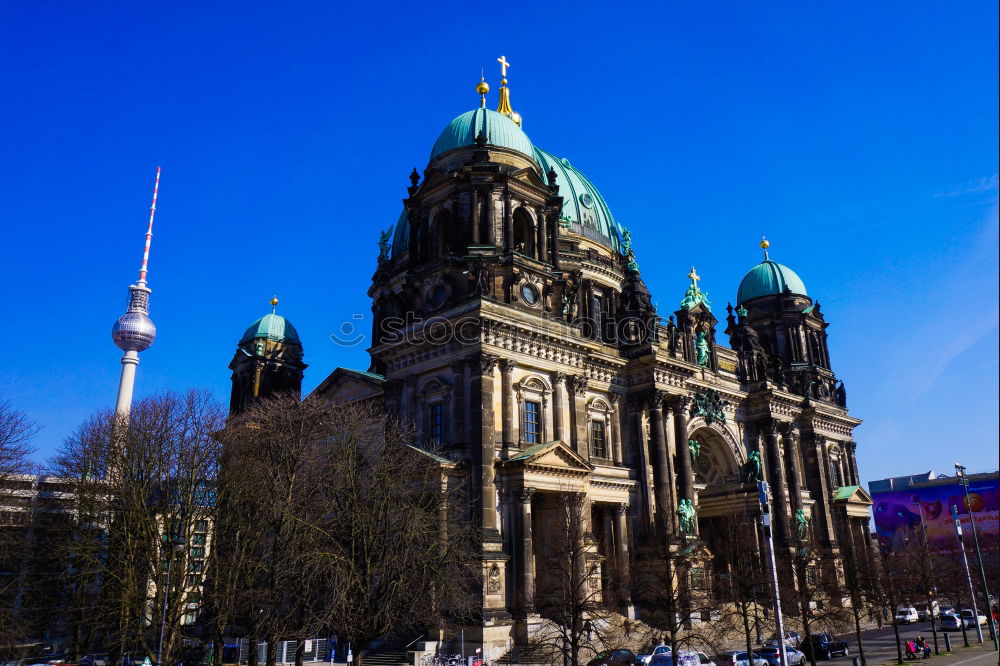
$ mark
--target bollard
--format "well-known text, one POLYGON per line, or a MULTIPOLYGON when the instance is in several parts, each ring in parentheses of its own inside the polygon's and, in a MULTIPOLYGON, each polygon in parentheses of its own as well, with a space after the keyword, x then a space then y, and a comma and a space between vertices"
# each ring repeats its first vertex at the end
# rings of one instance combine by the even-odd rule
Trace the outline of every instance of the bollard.
POLYGON ((952 650, 951 635, 947 633, 944 633, 945 647, 947 652, 951 652, 952 650))
POLYGON ((860 660, 860 656, 855 656, 852 658, 853 666, 861 666, 860 660))

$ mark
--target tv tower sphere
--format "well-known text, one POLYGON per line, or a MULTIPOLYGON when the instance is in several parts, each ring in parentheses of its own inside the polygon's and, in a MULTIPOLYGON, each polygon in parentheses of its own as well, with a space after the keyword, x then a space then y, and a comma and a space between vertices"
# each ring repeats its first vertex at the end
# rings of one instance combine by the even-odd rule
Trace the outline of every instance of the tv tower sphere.
POLYGON ((117 347, 124 351, 131 351, 140 352, 149 348, 155 339, 156 333, 156 328, 153 322, 145 313, 136 310, 127 312, 118 319, 112 329, 112 338, 117 347))

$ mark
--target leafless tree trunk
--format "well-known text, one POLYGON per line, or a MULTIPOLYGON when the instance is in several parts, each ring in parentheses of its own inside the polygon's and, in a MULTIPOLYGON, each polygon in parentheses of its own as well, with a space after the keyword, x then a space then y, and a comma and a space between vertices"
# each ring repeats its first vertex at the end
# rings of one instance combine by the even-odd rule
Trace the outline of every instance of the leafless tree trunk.
POLYGON ((267 661, 273 664, 277 639, 304 639, 332 626, 355 647, 355 665, 363 664, 366 644, 391 632, 468 618, 476 585, 481 585, 475 535, 462 516, 467 504, 455 461, 410 445, 411 434, 373 405, 334 406, 314 398, 302 401, 289 397, 262 401, 230 423, 221 436, 226 454, 220 489, 220 548, 215 606, 230 617, 218 619, 220 626, 244 626, 250 636, 268 640, 267 661))
POLYGON ((164 606, 164 662, 173 661, 180 643, 179 628, 187 605, 200 597, 206 551, 211 548, 210 528, 214 520, 214 491, 220 446, 212 434, 222 427, 222 408, 204 392, 190 391, 183 394, 168 393, 136 401, 126 419, 104 411, 87 420, 64 444, 51 465, 58 476, 74 481, 76 509, 63 544, 63 577, 77 602, 73 632, 82 637, 75 649, 82 653, 84 647, 108 649, 110 662, 119 663, 124 653, 156 657, 164 606), (169 590, 166 584, 168 562, 171 570, 169 590), (84 639, 89 628, 93 636, 84 639))
POLYGON ((33 450, 29 443, 39 429, 23 412, 15 409, 5 400, 0 405, 0 569, 12 573, 0 577, 0 646, 12 645, 28 636, 33 629, 31 619, 25 616, 20 607, 24 598, 23 574, 25 567, 30 565, 31 552, 26 552, 27 534, 31 527, 30 523, 33 518, 24 498, 18 496, 20 488, 27 482, 21 476, 34 471, 30 458, 33 450))

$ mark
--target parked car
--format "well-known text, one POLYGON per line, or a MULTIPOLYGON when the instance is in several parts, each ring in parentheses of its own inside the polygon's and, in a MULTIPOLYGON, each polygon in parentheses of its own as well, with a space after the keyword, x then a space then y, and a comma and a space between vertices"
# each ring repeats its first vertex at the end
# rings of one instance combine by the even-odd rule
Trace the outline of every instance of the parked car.
POLYGON ((719 666, 769 666, 768 662, 757 653, 752 653, 752 665, 746 651, 726 651, 716 656, 714 662, 719 666))
MULTIPOLYGON (((794 631, 784 631, 784 641, 786 646, 790 646, 798 649, 801 643, 801 637, 799 633, 794 631)), ((774 635, 762 643, 763 646, 777 646, 777 636, 774 635)))
POLYGON ((953 630, 956 631, 971 626, 969 622, 957 615, 952 613, 942 614, 939 619, 939 625, 942 630, 949 631, 953 630))
POLYGON ((593 659, 588 662, 587 666, 636 666, 638 662, 634 653, 628 649, 616 649, 616 650, 601 652, 593 659))
MULTIPOLYGON (((705 653, 696 651, 686 650, 681 650, 678 655, 678 662, 679 666, 717 666, 705 653)), ((670 666, 673 662, 673 656, 671 652, 667 651, 652 655, 650 664, 653 666, 670 666)))
POLYGON ((927 603, 919 603, 914 605, 917 611, 919 621, 929 621, 933 618, 939 616, 940 612, 940 609, 936 601, 932 603, 929 607, 927 603))
POLYGON ((637 663, 648 665, 651 664, 652 657, 661 654, 665 654, 669 655, 671 652, 671 647, 667 645, 660 645, 652 648, 647 652, 645 652, 636 656, 637 663))
MULTIPOLYGON (((763 646, 758 652, 760 656, 767 660, 770 666, 780 666, 780 657, 779 646, 763 646)), ((807 660, 806 655, 793 647, 785 645, 786 659, 788 666, 801 666, 805 664, 807 660)))
POLYGON ((939 615, 954 614, 957 612, 953 606, 949 604, 941 604, 939 607, 939 615))
POLYGON ((981 613, 974 614, 973 609, 961 609, 960 614, 963 619, 967 622, 967 626, 975 626, 977 623, 981 626, 986 625, 987 619, 985 615, 981 613))
POLYGON ((811 655, 815 658, 828 660, 835 656, 849 656, 849 648, 846 640, 836 638, 832 635, 827 633, 818 633, 809 635, 809 641, 803 643, 802 650, 807 656, 811 655))
POLYGON ((895 615, 896 622, 903 624, 913 623, 919 621, 919 615, 915 607, 911 606, 899 606, 895 615))

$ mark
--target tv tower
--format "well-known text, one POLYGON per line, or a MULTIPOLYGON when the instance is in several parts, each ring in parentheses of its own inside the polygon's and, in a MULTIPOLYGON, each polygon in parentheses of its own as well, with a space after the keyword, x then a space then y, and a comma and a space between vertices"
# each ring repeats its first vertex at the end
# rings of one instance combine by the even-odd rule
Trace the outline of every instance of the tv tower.
POLYGON ((142 262, 137 283, 129 286, 129 301, 127 311, 117 320, 112 329, 112 337, 115 344, 125 352, 121 360, 122 368, 116 403, 115 413, 119 416, 127 416, 131 406, 136 370, 139 360, 138 353, 149 348, 155 339, 156 328, 149 316, 149 295, 151 291, 146 285, 147 270, 160 173, 160 167, 157 167, 156 177, 142 262))

